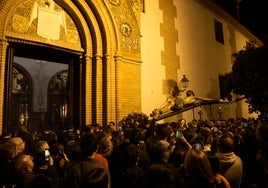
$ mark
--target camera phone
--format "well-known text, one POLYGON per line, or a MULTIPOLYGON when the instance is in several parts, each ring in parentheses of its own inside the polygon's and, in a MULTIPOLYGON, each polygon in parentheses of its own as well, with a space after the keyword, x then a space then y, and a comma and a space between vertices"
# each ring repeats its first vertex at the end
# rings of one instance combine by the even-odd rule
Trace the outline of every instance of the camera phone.
POLYGON ((50 157, 50 151, 46 149, 45 152, 45 161, 49 161, 50 157))

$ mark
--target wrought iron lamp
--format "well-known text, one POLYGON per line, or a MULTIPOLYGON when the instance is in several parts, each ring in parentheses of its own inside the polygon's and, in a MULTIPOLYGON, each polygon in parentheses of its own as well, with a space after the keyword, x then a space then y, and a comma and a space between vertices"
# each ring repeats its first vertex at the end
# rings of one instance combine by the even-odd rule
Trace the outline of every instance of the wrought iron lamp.
POLYGON ((188 77, 187 79, 186 75, 183 75, 183 77, 180 82, 179 85, 180 83, 179 87, 176 81, 172 91, 172 96, 175 97, 179 95, 180 95, 181 92, 183 92, 188 88, 189 82, 188 77))
POLYGON ((183 75, 183 77, 180 82, 182 89, 182 91, 185 91, 188 87, 189 83, 189 79, 185 76, 187 75, 183 75))

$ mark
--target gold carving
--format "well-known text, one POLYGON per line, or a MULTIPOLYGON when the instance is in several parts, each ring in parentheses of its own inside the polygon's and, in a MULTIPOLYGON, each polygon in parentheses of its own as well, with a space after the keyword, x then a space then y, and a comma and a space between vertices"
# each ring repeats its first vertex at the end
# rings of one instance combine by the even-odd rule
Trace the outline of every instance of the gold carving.
POLYGON ((26 1, 21 4, 15 9, 14 13, 11 18, 8 22, 6 30, 11 32, 25 38, 37 37, 45 39, 51 39, 56 42, 64 43, 67 45, 68 43, 73 46, 75 44, 78 48, 82 45, 79 37, 78 30, 76 26, 70 16, 58 5, 54 1, 50 0, 32 0, 30 1, 26 1))
POLYGON ((121 32, 123 36, 129 37, 131 34, 132 30, 129 24, 127 23, 122 23, 120 29, 121 32))
POLYGON ((116 5, 116 6, 120 4, 120 0, 110 0, 110 2, 112 5, 116 5))
POLYGON ((12 25, 13 29, 17 31, 22 33, 27 32, 28 28, 27 29, 28 23, 28 19, 25 17, 15 14, 14 13, 13 18, 12 25))

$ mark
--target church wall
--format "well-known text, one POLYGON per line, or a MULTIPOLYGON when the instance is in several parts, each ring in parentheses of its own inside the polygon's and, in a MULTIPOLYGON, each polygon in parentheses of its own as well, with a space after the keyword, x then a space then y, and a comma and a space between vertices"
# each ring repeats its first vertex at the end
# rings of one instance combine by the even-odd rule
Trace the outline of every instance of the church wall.
MULTIPOLYGON (((27 36, 18 34, 24 32, 23 27, 27 25, 27 18, 31 17, 29 12, 21 12, 24 6, 34 5, 34 1, 11 0, 0 2, 0 79, 0 94, 4 94, 4 85, 7 39, 12 38, 18 38, 22 41, 32 41, 42 44, 56 46, 63 49, 73 50, 82 54, 81 61, 83 69, 80 75, 84 85, 80 96, 82 103, 80 108, 82 122, 86 124, 96 123, 104 124, 110 121, 117 122, 129 113, 136 111, 141 111, 149 115, 153 109, 161 105, 172 90, 171 85, 180 80, 184 74, 190 81, 188 89, 193 90, 197 96, 213 98, 220 98, 218 75, 231 71, 232 61, 232 54, 238 51, 244 46, 246 41, 253 40, 258 40, 244 28, 216 6, 210 0, 146 0, 142 1, 128 0, 117 0, 65 1, 55 0, 57 10, 68 12, 69 25, 68 35, 66 35, 64 25, 58 30, 63 37, 59 41, 55 40, 55 32, 50 33, 49 38, 40 31, 44 39, 35 34, 39 32, 35 27, 37 23, 33 21, 27 36), (224 44, 215 41, 214 23, 215 19, 223 24, 224 44), (140 2, 144 2, 144 12, 140 12, 140 2), (16 9, 21 2, 22 7, 16 9), (13 23, 23 23, 14 26, 13 23)), ((224 107, 224 117, 249 116, 245 109, 245 104, 224 107)), ((183 118, 190 120, 197 117, 197 109, 173 117, 174 119, 183 118)), ((217 110, 219 106, 215 105, 212 110, 213 114, 210 114, 210 109, 204 109, 203 118, 218 118, 217 110)), ((0 100, 0 114, 3 114, 4 96, 0 100)), ((4 122, 0 116, 0 123, 4 122)))
MULTIPOLYGON (((141 20, 141 33, 142 37, 141 41, 142 67, 142 108, 143 112, 150 114, 154 108, 161 106, 169 93, 167 80, 171 79, 179 81, 185 74, 190 81, 188 89, 193 90, 196 96, 220 99, 220 93, 218 76, 231 71, 233 59, 232 54, 237 52, 245 46, 246 42, 256 38, 230 17, 216 6, 209 1, 195 1, 183 0, 175 1, 169 0, 165 1, 161 0, 156 1, 145 1, 145 13, 142 13, 141 20), (214 20, 221 22, 223 27, 224 41, 224 45, 215 40, 214 20)), ((246 112, 247 106, 244 102, 243 105, 239 104, 225 105, 221 106, 223 111, 222 118, 237 117, 247 117, 252 116, 246 112)), ((218 109, 219 105, 212 105, 214 106, 202 108, 202 119, 215 119, 219 118, 218 109)), ((175 117, 165 120, 168 121, 175 120, 183 117, 190 121, 194 118, 199 119, 198 113, 199 108, 195 108, 175 117)))

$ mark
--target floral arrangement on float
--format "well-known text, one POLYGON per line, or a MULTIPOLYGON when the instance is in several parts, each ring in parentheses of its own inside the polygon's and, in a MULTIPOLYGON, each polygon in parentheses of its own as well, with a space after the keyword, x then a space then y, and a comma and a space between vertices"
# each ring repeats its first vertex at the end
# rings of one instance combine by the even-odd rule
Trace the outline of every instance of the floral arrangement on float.
POLYGON ((128 115, 118 122, 118 126, 124 130, 129 129, 144 129, 149 122, 149 115, 148 117, 145 113, 139 112, 135 112, 128 114, 128 115))

